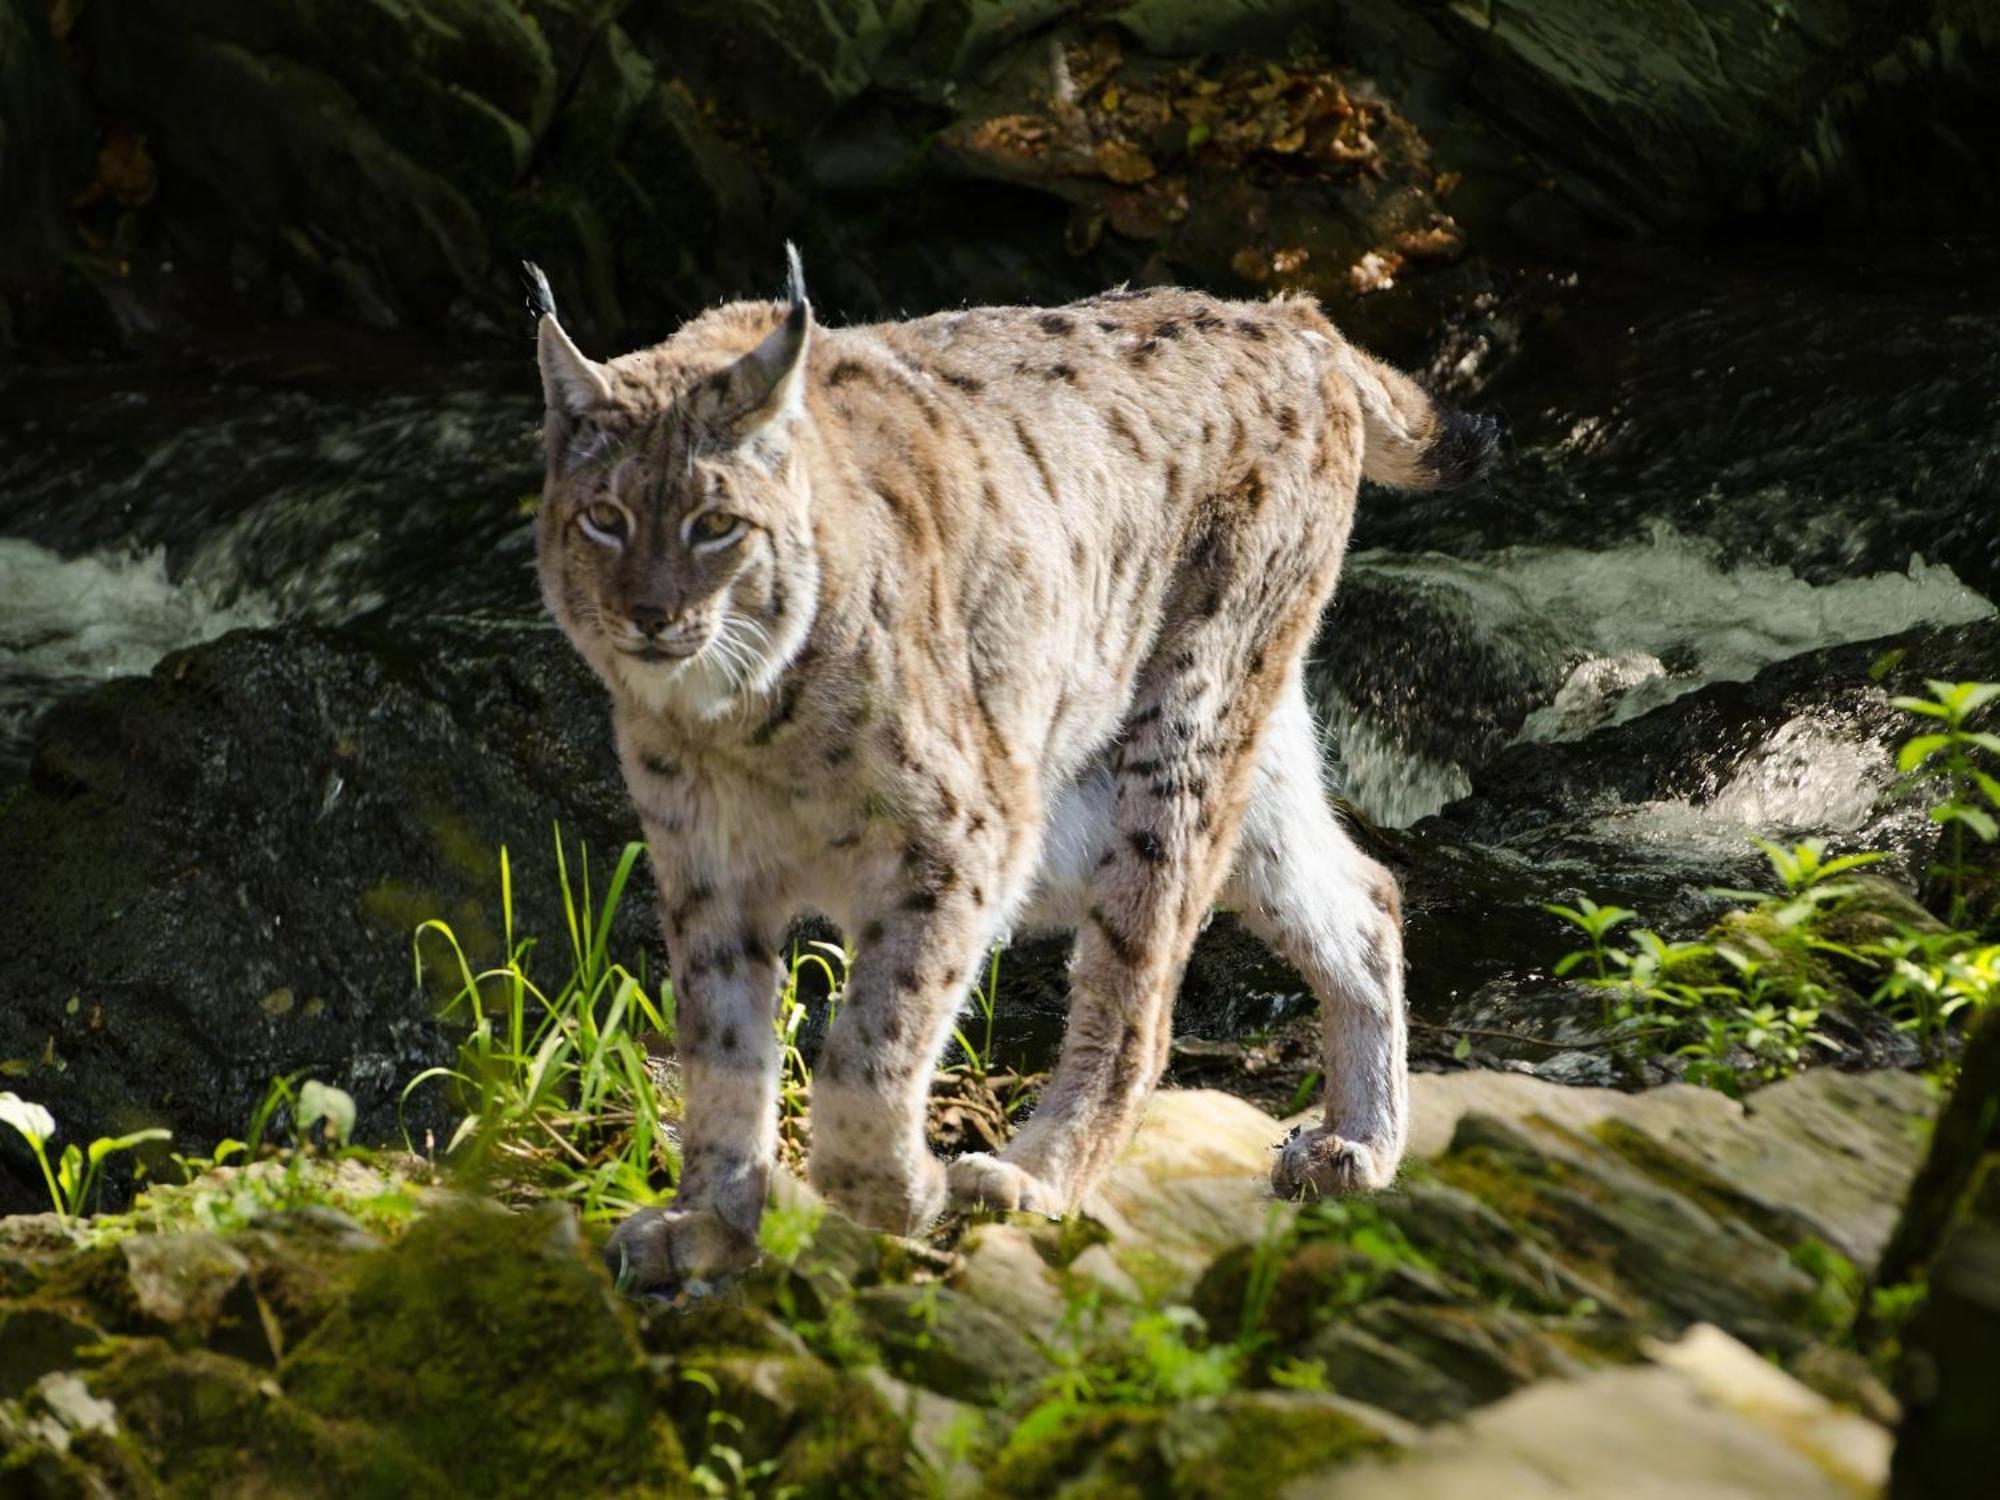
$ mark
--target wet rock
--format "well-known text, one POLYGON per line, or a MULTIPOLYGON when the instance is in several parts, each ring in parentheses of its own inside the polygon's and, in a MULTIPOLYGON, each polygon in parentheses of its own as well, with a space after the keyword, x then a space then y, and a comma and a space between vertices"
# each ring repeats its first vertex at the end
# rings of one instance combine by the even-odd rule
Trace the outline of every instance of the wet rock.
MULTIPOLYGON (((1938 830, 1925 814, 1937 788, 1897 785, 1893 751, 1917 731, 1913 717, 1889 706, 1891 696, 1924 694, 1923 679, 1986 680, 2000 675, 2000 623, 1988 619, 1807 653, 1769 666, 1748 681, 1716 683, 1578 741, 1515 743, 1484 767, 1471 794, 1409 830, 1378 834, 1378 852, 1404 880, 1411 1007, 1421 1021, 1590 1042, 1592 994, 1548 980, 1549 969, 1575 942, 1541 904, 1585 895, 1638 909, 1644 922, 1674 936, 1699 937, 1727 906, 1712 887, 1769 889, 1774 882, 1753 833, 1782 842, 1817 835, 1837 851, 1880 848, 1895 857, 1873 871, 1894 877, 1905 890, 1855 908, 1856 923, 1918 918, 1906 893, 1933 859, 1938 830)), ((1913 1062, 1914 1046, 1870 1008, 1851 1006, 1830 1015, 1850 1062, 1913 1062)), ((1547 1065, 1554 1049, 1501 1048, 1486 1054, 1547 1065)), ((1600 1063, 1598 1075, 1571 1072, 1570 1081, 1627 1082, 1600 1063)))
MULTIPOLYGON (((550 827, 587 846, 600 873, 636 831, 612 760, 601 698, 565 643, 550 633, 376 639, 296 629, 233 636, 58 710, 44 731, 29 782, 0 819, 0 881, 16 940, 0 963, 10 1002, 0 1015, 0 1054, 31 1066, 18 1088, 48 1106, 70 1140, 166 1123, 191 1150, 240 1132, 273 1076, 304 1071, 355 1095, 362 1139, 394 1138, 400 1089, 422 1067, 449 1058, 452 1032, 435 1018, 450 989, 436 952, 427 988, 412 983, 410 934, 427 917, 449 921, 476 967, 500 957, 498 849, 512 845, 520 931, 548 935, 563 930, 550 827), (279 986, 321 1000, 273 1017, 260 1002, 279 986)), ((641 865, 621 916, 619 950, 642 952, 656 931, 641 865)), ((32 1162, 0 1145, 0 1208, 28 1208, 40 1191, 32 1162)), ((417 1096, 405 1118, 416 1136, 443 1123, 441 1100, 417 1096)))
MULTIPOLYGON (((1592 216, 1681 231, 1807 207, 1841 218, 1897 212, 1935 223, 1978 221, 2000 201, 2000 187, 1968 148, 1941 159, 1918 144, 1926 127, 1947 118, 1971 119, 1992 95, 1986 60, 2000 42, 1989 14, 1952 0, 1903 7, 1891 17, 1810 0, 1776 18, 1757 0, 1722 0, 1694 15, 1645 0, 1602 5, 1566 0, 1520 12, 1474 11, 1442 4, 1403 7, 1374 3, 1352 7, 1342 26, 1363 58, 1396 72, 1420 69, 1440 38, 1456 53, 1463 89, 1459 111, 1531 153, 1571 202, 1592 216), (1394 69, 1397 52, 1416 54, 1415 68, 1394 69)), ((1527 230, 1538 212, 1532 199, 1516 206, 1515 220, 1527 230)))

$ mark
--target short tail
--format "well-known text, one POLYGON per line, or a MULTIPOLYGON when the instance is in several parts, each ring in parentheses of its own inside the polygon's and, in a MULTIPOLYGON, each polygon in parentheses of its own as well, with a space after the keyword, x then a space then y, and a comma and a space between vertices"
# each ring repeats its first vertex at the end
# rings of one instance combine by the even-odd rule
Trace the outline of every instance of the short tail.
POLYGON ((1464 413, 1437 402, 1412 379, 1349 344, 1342 343, 1336 365, 1349 379, 1358 397, 1364 424, 1363 474, 1371 480, 1396 488, 1425 490, 1463 485, 1485 475, 1498 444, 1499 424, 1493 417, 1464 413))

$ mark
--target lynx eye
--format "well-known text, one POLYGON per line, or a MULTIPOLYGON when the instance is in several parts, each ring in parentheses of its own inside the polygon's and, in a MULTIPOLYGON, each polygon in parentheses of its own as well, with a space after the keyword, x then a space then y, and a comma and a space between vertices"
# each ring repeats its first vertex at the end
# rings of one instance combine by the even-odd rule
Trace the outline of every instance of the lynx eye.
POLYGON ((731 538, 741 530, 744 524, 740 518, 718 510, 708 510, 694 517, 688 525, 688 538, 692 544, 719 543, 731 538))
POLYGON ((598 501, 581 512, 580 523, 586 534, 596 541, 609 545, 619 545, 624 541, 627 529, 627 518, 622 508, 609 502, 598 501))

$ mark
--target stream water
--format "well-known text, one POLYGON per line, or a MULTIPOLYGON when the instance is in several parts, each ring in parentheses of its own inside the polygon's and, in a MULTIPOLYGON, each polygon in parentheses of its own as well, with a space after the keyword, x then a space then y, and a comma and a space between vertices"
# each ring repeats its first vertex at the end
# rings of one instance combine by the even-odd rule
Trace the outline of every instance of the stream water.
MULTIPOLYGON (((2000 295, 2000 246, 1971 243, 1603 267, 1539 316, 1511 354, 1474 341, 1455 374, 1509 425, 1507 454, 1492 486, 1439 498, 1367 497, 1346 581, 1314 656, 1334 784, 1365 815, 1390 829, 1415 824, 1481 785, 1482 768, 1513 743, 1581 741, 1711 682, 1741 680, 1814 648, 1988 617, 2000 582, 2000 295)), ((53 703, 235 628, 298 622, 391 629, 449 620, 517 629, 538 617, 528 513, 538 481, 538 397, 531 357, 453 359, 386 335, 232 356, 16 370, 0 386, 0 793, 24 774, 35 724, 53 703)), ((1889 774, 1885 758, 1824 715, 1783 726, 1700 803, 1671 799, 1562 807, 1606 847, 1699 885, 1752 830, 1833 831, 1858 827, 1889 774)), ((1298 998, 1251 982, 1256 999, 1205 1020, 1213 1028, 1262 1024, 1298 998)), ((1425 967, 1414 949, 1413 993, 1464 997, 1463 1020, 1500 1003, 1425 967)))

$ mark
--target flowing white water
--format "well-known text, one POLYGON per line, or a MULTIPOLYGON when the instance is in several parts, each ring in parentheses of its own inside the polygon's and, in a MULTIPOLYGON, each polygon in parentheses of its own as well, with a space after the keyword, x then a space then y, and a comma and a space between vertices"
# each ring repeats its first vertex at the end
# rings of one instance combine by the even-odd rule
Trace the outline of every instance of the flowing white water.
POLYGON ((225 605, 217 589, 169 580, 162 550, 139 555, 85 555, 69 559, 20 538, 0 538, 0 753, 17 752, 29 724, 53 697, 111 677, 146 672, 165 654, 215 637, 229 630, 272 623, 275 613, 259 598, 240 598, 225 605))
MULTIPOLYGON (((1431 554, 1359 554, 1353 567, 1453 604, 1469 640, 1485 641, 1490 651, 1547 651, 1552 640, 1568 668, 1557 689, 1529 710, 1517 738, 1542 741, 1579 738, 1598 726, 1629 720, 1711 682, 1748 679, 1770 663, 1810 650, 1887 635, 1922 625, 1967 623, 1994 613, 1994 603, 1959 581, 1949 568, 1913 557, 1907 571, 1813 585, 1784 567, 1753 563, 1724 566, 1718 548, 1661 524, 1646 541, 1600 550, 1518 546, 1473 561, 1431 554)), ((1328 733, 1340 743, 1348 797, 1377 822, 1403 827, 1445 806, 1470 786, 1465 766, 1411 753, 1340 701, 1330 701, 1328 733)), ((1798 810, 1797 823, 1833 824, 1824 808, 1798 810)), ((1467 680, 1465 691, 1477 694, 1485 684, 1467 680)))

